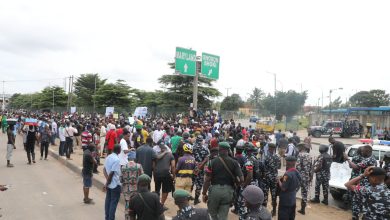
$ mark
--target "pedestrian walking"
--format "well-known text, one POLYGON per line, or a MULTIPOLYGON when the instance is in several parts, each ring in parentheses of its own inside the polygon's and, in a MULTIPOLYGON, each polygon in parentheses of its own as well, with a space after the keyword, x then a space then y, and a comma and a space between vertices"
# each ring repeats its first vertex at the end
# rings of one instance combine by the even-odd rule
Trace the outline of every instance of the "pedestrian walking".
POLYGON ((164 207, 165 210, 167 208, 164 206, 167 199, 169 193, 173 191, 173 181, 175 178, 175 162, 173 154, 171 152, 167 151, 167 148, 163 141, 160 141, 159 145, 160 149, 160 152, 155 161, 153 170, 154 170, 155 191, 160 197, 160 190, 162 190, 161 199, 161 203, 164 207))
POLYGON ((228 153, 230 149, 230 145, 226 142, 219 142, 219 156, 209 161, 205 169, 205 182, 203 188, 202 194, 202 198, 203 202, 207 202, 207 206, 212 219, 215 220, 226 220, 228 215, 230 205, 233 201, 233 197, 234 193, 235 185, 240 185, 243 181, 243 175, 238 163, 238 162, 228 156, 228 153))
POLYGON ((138 183, 138 191, 130 201, 129 207, 130 211, 130 219, 145 220, 161 220, 165 219, 163 207, 159 200, 158 194, 150 192, 149 187, 151 182, 151 178, 146 174, 143 174, 138 177, 137 185, 138 183))
POLYGON ((65 124, 63 123, 61 123, 59 128, 58 133, 60 141, 59 150, 59 154, 60 156, 64 156, 65 152, 66 139, 65 136, 65 124))
POLYGON ((147 143, 137 148, 136 153, 136 162, 141 164, 143 168, 145 174, 146 174, 151 177, 153 172, 153 162, 157 157, 156 153, 155 152, 152 147, 153 141, 153 139, 151 138, 147 138, 147 143))
POLYGON ((121 173, 120 160, 118 155, 121 149, 119 145, 114 145, 113 153, 109 155, 106 159, 104 169, 104 174, 106 178, 106 183, 104 187, 106 191, 105 206, 105 220, 115 220, 115 214, 118 202, 119 202, 121 191, 121 186, 120 179, 121 173))
POLYGON ((55 141, 58 131, 58 126, 55 120, 53 119, 51 119, 51 137, 50 142, 51 140, 51 145, 55 146, 55 144, 56 146, 55 141))
POLYGON ((122 191, 125 202, 125 220, 130 220, 130 208, 129 206, 131 198, 136 194, 137 190, 137 181, 139 176, 143 174, 143 172, 142 165, 135 162, 136 155, 135 149, 130 149, 128 156, 128 162, 125 166, 121 166, 121 174, 122 191))
POLYGON ((262 205, 264 202, 264 194, 262 190, 258 187, 253 185, 250 185, 246 187, 242 193, 242 195, 245 200, 245 204, 247 211, 247 212, 244 217, 244 220, 271 220, 272 218, 271 213, 262 205))
POLYGON ((104 152, 105 142, 107 130, 106 129, 105 124, 103 121, 100 128, 100 140, 99 144, 100 148, 100 157, 104 157, 104 152))
POLYGON ((43 129, 40 133, 39 137, 40 143, 40 156, 41 154, 40 160, 42 160, 43 158, 43 154, 45 155, 44 159, 46 160, 47 160, 49 144, 50 144, 51 137, 51 133, 50 129, 48 125, 45 125, 43 129))
POLYGON ((188 143, 185 143, 182 147, 183 152, 183 156, 179 157, 178 161, 176 165, 176 169, 175 173, 176 173, 175 189, 181 189, 186 190, 191 193, 192 185, 192 177, 193 177, 196 166, 195 158, 192 156, 193 150, 192 146, 188 143))
POLYGON ((93 158, 92 153, 95 149, 95 145, 90 143, 83 153, 83 168, 82 170, 83 184, 84 200, 83 200, 85 204, 92 204, 92 200, 89 196, 89 190, 92 186, 93 167, 96 165, 96 160, 93 158))
POLYGON ((12 124, 8 126, 7 131, 7 139, 8 137, 7 146, 7 152, 6 157, 7 163, 7 167, 11 168, 15 166, 11 163, 11 162, 13 150, 16 149, 15 142, 15 136, 13 130, 14 132, 14 124, 13 126, 12 124))
POLYGON ((29 125, 27 133, 26 148, 28 163, 30 166, 31 164, 31 160, 34 164, 36 162, 35 159, 35 144, 38 138, 38 134, 36 129, 33 125, 29 125))
POLYGON ((297 169, 301 176, 301 180, 300 184, 301 190, 301 198, 302 196, 301 204, 301 208, 298 212, 302 214, 303 215, 305 215, 305 209, 307 204, 307 200, 309 187, 311 181, 312 163, 312 159, 307 150, 306 144, 302 143, 299 143, 297 147, 299 151, 299 153, 297 159, 296 169, 297 169))
POLYGON ((315 195, 315 198, 310 201, 314 203, 319 203, 320 201, 320 188, 322 185, 323 193, 323 199, 321 202, 326 205, 328 205, 328 192, 329 188, 330 172, 330 168, 332 161, 332 160, 331 156, 327 153, 329 149, 330 148, 326 145, 320 145, 319 150, 320 154, 314 162, 314 173, 316 173, 315 195))
POLYGON ((295 220, 296 200, 296 193, 299 189, 300 181, 300 176, 299 172, 295 168, 297 158, 293 156, 287 156, 286 159, 286 171, 282 178, 277 178, 278 183, 278 187, 280 188, 279 200, 278 215, 278 220, 295 220))
POLYGON ((268 200, 268 193, 270 190, 272 201, 272 216, 276 216, 276 209, 277 205, 276 201, 277 197, 276 191, 277 193, 277 184, 278 170, 281 166, 281 161, 280 157, 276 154, 276 148, 275 144, 271 143, 269 145, 269 152, 267 156, 264 161, 265 184, 264 197, 264 201, 263 205, 267 208, 268 200))
POLYGON ((209 220, 211 219, 208 213, 208 210, 204 208, 196 208, 190 205, 191 194, 187 191, 185 190, 179 189, 174 192, 173 196, 175 204, 176 205, 178 206, 179 210, 177 215, 173 217, 173 220, 209 220))

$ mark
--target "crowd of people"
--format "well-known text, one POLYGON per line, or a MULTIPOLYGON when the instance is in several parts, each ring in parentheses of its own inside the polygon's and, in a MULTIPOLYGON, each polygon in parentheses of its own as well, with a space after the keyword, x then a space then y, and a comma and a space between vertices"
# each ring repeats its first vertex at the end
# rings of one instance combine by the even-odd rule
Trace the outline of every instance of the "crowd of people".
POLYGON ((7 166, 11 168, 12 151, 15 147, 15 134, 20 133, 23 137, 24 147, 27 153, 27 162, 30 166, 36 163, 34 150, 36 142, 40 144, 40 160, 47 160, 49 145, 56 145, 56 138, 59 138, 59 155, 71 161, 74 147, 79 146, 83 149, 83 180, 84 204, 94 204, 89 195, 93 174, 98 172, 98 166, 104 165, 103 171, 106 181, 105 220, 115 219, 116 207, 122 195, 125 201, 125 219, 164 219, 164 213, 168 208, 166 202, 170 192, 179 210, 173 219, 227 219, 229 210, 237 215, 240 220, 270 219, 278 213, 278 219, 294 219, 296 214, 296 195, 300 188, 302 198, 299 213, 305 216, 311 182, 315 173, 315 197, 309 201, 320 204, 320 190, 322 185, 323 198, 322 203, 328 206, 328 197, 331 162, 343 163, 347 161, 353 170, 351 180, 345 186, 350 190, 353 218, 357 220, 362 213, 364 219, 389 219, 389 195, 390 155, 384 158, 382 168, 376 167, 376 161, 372 154, 372 148, 368 145, 361 148, 356 156, 349 160, 343 144, 332 137, 329 138, 329 145, 320 145, 318 157, 312 158, 309 153, 312 148, 310 135, 302 140, 295 132, 290 131, 285 134, 280 130, 273 134, 268 134, 260 130, 242 126, 233 120, 224 120, 216 114, 196 115, 180 115, 137 117, 121 114, 114 118, 114 115, 41 113, 37 114, 18 112, 3 114, 2 123, 3 132, 7 132, 7 166), (207 204, 207 209, 195 208, 202 201, 207 204), (16 119, 14 123, 7 123, 7 117, 16 119), (279 171, 283 166, 283 174, 279 176, 279 171), (150 188, 153 179, 154 189, 150 188), (103 157, 105 164, 100 164, 103 157))

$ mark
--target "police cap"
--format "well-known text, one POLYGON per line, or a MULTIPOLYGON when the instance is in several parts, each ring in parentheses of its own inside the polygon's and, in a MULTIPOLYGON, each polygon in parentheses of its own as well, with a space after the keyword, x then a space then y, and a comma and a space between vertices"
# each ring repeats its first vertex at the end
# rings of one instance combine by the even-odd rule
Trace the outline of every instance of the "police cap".
POLYGON ((297 160, 298 159, 294 156, 288 156, 284 159, 288 162, 296 162, 297 160))

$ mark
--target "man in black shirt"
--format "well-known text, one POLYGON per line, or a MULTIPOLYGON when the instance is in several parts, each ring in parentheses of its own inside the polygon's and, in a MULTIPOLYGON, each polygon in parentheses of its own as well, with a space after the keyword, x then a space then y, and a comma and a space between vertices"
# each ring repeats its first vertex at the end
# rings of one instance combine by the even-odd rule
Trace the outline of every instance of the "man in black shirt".
POLYGON ((243 181, 243 174, 237 161, 227 155, 231 146, 226 142, 219 142, 219 156, 210 161, 205 169, 205 181, 202 194, 203 196, 203 202, 207 202, 209 212, 213 220, 222 220, 227 219, 229 208, 233 200, 234 189, 236 184, 241 184, 243 181), (209 197, 207 193, 210 187, 209 197))
POLYGON ((163 211, 164 212, 162 204, 160 203, 159 196, 155 193, 149 192, 149 187, 151 179, 147 174, 143 174, 138 177, 137 184, 138 192, 130 201, 129 205, 130 215, 130 220, 135 220, 135 219, 139 220, 164 219, 163 211))
POLYGON ((92 199, 89 198, 89 189, 92 185, 93 168, 96 163, 95 159, 92 157, 92 153, 91 152, 95 149, 95 145, 93 144, 89 144, 87 150, 84 151, 83 160, 83 167, 82 171, 83 181, 84 203, 89 204, 93 203, 92 202, 92 199))
POLYGON ((328 140, 331 145, 332 151, 331 155, 333 159, 333 162, 340 163, 344 163, 345 161, 344 157, 345 147, 343 143, 339 141, 336 141, 331 135, 328 140))

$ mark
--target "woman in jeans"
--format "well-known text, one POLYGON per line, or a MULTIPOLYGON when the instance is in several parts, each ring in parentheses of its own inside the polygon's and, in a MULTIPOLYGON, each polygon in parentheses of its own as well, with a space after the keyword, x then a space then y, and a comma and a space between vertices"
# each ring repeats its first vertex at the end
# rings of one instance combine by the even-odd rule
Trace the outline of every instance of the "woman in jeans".
POLYGON ((47 160, 48 153, 48 149, 51 138, 51 133, 50 129, 48 125, 47 124, 41 133, 40 136, 41 147, 40 150, 41 156, 40 160, 42 160, 43 156, 43 152, 45 152, 45 160, 47 160))

